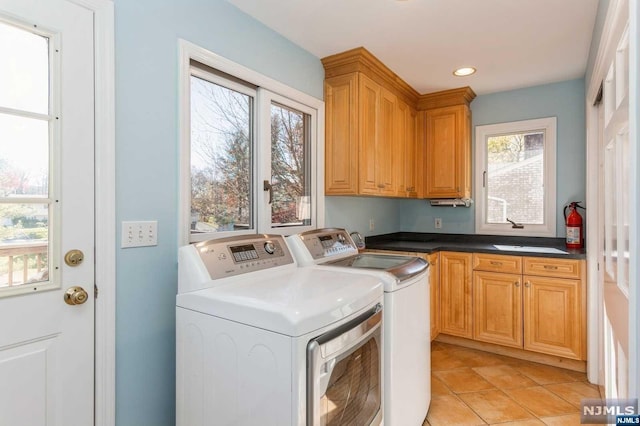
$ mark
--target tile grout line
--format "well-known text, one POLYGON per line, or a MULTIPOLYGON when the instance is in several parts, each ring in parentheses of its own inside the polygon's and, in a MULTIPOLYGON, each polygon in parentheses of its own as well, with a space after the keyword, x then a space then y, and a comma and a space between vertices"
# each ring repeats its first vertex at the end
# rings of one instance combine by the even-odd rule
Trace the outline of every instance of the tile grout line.
MULTIPOLYGON (((435 377, 440 381, 446 390, 480 419, 486 424, 490 424, 488 420, 483 417, 460 397, 460 394, 466 394, 486 392, 492 390, 498 390, 511 401, 518 406, 525 412, 532 416, 532 420, 536 420, 546 425, 547 423, 540 417, 534 413, 528 408, 523 406, 510 395, 501 387, 495 385, 489 381, 481 374, 474 370, 476 368, 485 367, 480 365, 475 367, 464 366, 446 369, 438 369, 432 370, 432 373, 469 369, 493 386, 493 389, 487 389, 469 392, 454 392, 446 382, 436 375, 435 377)), ((572 403, 564 397, 546 386, 578 383, 582 383, 588 386, 590 382, 569 376, 569 380, 553 383, 541 384, 532 377, 519 369, 515 366, 506 362, 493 365, 487 365, 487 367, 499 367, 504 366, 512 368, 520 375, 531 381, 535 385, 531 386, 523 386, 522 389, 537 387, 543 389, 575 409, 574 411, 547 416, 545 418, 553 418, 578 414, 580 413, 579 409, 572 403)), ((538 363, 524 361, 526 365, 535 368, 538 363)), ((455 349, 450 355, 455 356, 455 349)), ((527 421, 522 419, 510 421, 527 421)), ((509 421, 495 424, 509 423, 509 421)), ((442 351, 448 351, 445 347, 442 351)), ((426 418, 427 424, 431 424, 426 418)), ((561 369, 559 366, 555 368, 561 369)))

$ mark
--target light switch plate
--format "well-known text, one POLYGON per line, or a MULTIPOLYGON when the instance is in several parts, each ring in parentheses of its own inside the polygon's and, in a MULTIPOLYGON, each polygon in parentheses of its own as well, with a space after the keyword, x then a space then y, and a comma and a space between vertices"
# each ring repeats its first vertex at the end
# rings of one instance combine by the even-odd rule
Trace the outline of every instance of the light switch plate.
POLYGON ((127 248, 151 246, 157 246, 157 221, 122 221, 121 248, 127 248))

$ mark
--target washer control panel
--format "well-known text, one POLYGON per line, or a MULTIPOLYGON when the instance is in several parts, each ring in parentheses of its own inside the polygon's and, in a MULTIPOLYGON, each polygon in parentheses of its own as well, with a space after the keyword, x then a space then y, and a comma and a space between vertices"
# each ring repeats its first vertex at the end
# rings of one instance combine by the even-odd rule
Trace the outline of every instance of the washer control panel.
POLYGON ((314 260, 333 257, 345 254, 358 254, 357 247, 345 229, 319 229, 300 234, 300 238, 314 260))
POLYGON ((195 246, 211 278, 215 279, 248 273, 294 263, 292 256, 282 236, 278 235, 248 235, 250 236, 234 237, 216 240, 211 240, 198 243, 195 246))

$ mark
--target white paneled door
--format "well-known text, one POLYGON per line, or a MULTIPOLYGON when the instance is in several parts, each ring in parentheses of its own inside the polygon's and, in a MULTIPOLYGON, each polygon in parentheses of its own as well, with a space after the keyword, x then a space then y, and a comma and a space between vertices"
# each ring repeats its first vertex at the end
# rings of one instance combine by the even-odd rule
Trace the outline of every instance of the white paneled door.
POLYGON ((636 286, 629 280, 630 262, 630 227, 631 211, 630 196, 636 185, 630 181, 631 167, 629 99, 629 43, 628 6, 626 1, 622 1, 621 11, 611 43, 612 47, 605 70, 605 76, 602 85, 602 101, 599 107, 599 155, 601 163, 601 183, 600 204, 602 211, 601 241, 599 243, 601 254, 599 261, 603 284, 604 314, 603 318, 604 344, 604 379, 607 398, 629 398, 629 370, 630 348, 629 332, 630 318, 630 286, 636 286))
POLYGON ((93 12, 74 2, 63 0, 0 0, 0 425, 23 426, 85 426, 94 424, 94 123, 93 12))

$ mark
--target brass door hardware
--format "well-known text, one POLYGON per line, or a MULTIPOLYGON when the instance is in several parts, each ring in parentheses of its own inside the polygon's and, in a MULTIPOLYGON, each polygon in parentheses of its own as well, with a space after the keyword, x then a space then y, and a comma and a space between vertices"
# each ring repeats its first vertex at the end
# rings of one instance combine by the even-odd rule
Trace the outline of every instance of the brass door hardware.
POLYGON ((77 286, 73 286, 66 290, 64 297, 64 301, 69 305, 78 305, 82 304, 86 302, 88 298, 88 293, 81 287, 77 286))
POLYGON ((84 255, 82 251, 77 249, 74 249, 67 252, 64 257, 64 260, 67 265, 73 267, 80 265, 83 261, 84 259, 84 255))

